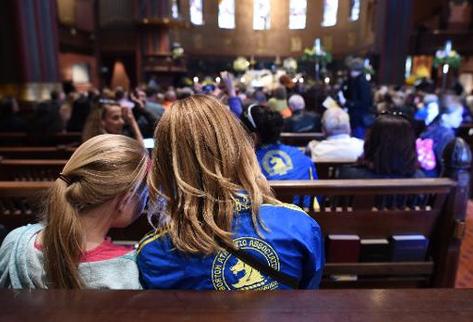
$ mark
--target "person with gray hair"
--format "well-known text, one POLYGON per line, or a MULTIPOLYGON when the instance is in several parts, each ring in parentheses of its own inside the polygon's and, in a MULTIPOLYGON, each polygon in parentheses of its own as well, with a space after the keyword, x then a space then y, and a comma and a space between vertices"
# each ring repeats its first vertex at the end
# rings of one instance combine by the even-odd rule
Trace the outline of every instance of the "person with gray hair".
POLYGON ((305 100, 300 94, 294 94, 289 98, 288 103, 289 108, 292 112, 292 117, 285 119, 284 131, 287 132, 297 133, 308 132, 320 132, 321 125, 320 122, 320 115, 313 112, 305 111, 305 100))
POLYGON ((363 154, 363 140, 356 138, 350 136, 351 131, 349 115, 342 109, 334 107, 335 108, 330 108, 325 111, 322 118, 322 130, 327 138, 321 142, 314 140, 308 143, 307 150, 308 154, 310 153, 311 158, 314 162, 321 161, 341 161, 354 162, 363 154))

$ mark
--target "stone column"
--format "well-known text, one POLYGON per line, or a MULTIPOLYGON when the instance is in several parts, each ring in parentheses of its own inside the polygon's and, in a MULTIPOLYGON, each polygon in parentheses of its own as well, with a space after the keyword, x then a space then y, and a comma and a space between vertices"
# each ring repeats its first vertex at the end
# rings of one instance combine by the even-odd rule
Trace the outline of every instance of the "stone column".
POLYGON ((376 23, 376 40, 375 49, 376 53, 379 58, 377 76, 379 83, 384 84, 404 84, 405 63, 408 51, 408 45, 412 24, 412 0, 380 0, 377 2, 376 23))

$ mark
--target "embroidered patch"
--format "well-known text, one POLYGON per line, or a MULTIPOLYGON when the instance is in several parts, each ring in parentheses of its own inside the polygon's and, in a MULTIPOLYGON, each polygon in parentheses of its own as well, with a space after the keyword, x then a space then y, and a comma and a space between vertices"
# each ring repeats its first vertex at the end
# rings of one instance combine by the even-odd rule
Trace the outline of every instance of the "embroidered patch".
POLYGON ((291 158, 286 152, 278 150, 269 150, 264 156, 262 161, 262 165, 265 171, 271 175, 285 175, 289 171, 293 169, 293 163, 291 158))
MULTIPOLYGON (((258 271, 226 251, 219 251, 215 257, 212 266, 212 282, 215 290, 272 290, 278 288, 278 282, 264 276, 258 271)), ((274 269, 280 271, 280 265, 279 257, 273 248, 263 240, 251 237, 242 237, 234 240, 234 244, 239 248, 257 259, 262 263, 266 263, 274 269)))
POLYGON ((249 198, 247 194, 239 193, 234 200, 234 211, 237 212, 241 212, 247 210, 251 208, 251 203, 249 198))

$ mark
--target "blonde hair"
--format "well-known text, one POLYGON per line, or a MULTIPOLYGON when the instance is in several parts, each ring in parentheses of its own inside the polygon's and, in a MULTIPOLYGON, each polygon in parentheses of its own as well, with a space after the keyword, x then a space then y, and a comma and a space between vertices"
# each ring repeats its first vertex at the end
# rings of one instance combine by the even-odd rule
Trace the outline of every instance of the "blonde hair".
POLYGON ((251 204, 252 220, 255 229, 262 225, 257 214, 261 203, 279 203, 274 198, 268 183, 261 173, 250 138, 238 121, 224 105, 212 97, 203 95, 195 95, 175 102, 163 115, 154 134, 155 146, 153 153, 153 165, 148 181, 150 192, 150 200, 155 201, 162 195, 167 200, 166 213, 169 220, 170 237, 178 250, 189 253, 211 254, 221 248, 221 242, 233 248, 232 235, 232 224, 235 204, 239 193, 246 193, 251 204))
POLYGON ((83 285, 78 272, 78 266, 80 257, 84 250, 84 234, 80 222, 81 213, 98 206, 122 193, 134 192, 143 187, 146 177, 149 158, 146 151, 136 140, 120 135, 104 134, 92 138, 78 147, 64 167, 61 177, 56 180, 50 190, 44 215, 46 223, 43 241, 44 247, 45 267, 50 288, 81 288, 83 285))

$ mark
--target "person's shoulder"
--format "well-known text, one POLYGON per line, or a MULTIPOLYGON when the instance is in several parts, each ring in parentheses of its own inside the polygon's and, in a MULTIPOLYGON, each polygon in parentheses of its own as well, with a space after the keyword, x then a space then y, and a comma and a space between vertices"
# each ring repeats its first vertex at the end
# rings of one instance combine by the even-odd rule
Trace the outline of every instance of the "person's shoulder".
POLYGON ((312 163, 310 157, 305 154, 305 150, 303 147, 302 149, 298 147, 290 146, 286 145, 285 147, 284 145, 284 150, 288 151, 291 156, 296 157, 300 160, 304 160, 309 163, 312 163))
POLYGON ((294 146, 281 144, 280 146, 279 144, 279 149, 285 151, 292 153, 292 154, 301 155, 305 156, 304 152, 301 149, 301 148, 294 146))
POLYGON ((151 248, 153 248, 157 247, 162 243, 168 240, 169 234, 169 227, 163 227, 152 231, 145 235, 141 240, 138 245, 136 253, 138 254, 142 253, 151 248))
POLYGON ((355 137, 351 137, 349 138, 350 142, 357 144, 364 144, 364 141, 361 139, 355 137))
POLYGON ((21 239, 26 237, 25 236, 31 235, 29 233, 33 234, 40 231, 42 228, 43 230, 43 225, 39 224, 27 224, 29 225, 22 226, 15 229, 9 232, 5 238, 2 243, 2 248, 3 248, 16 243, 21 239))
MULTIPOLYGON (((285 216, 293 216, 301 220, 306 221, 316 221, 301 208, 297 206, 292 204, 282 203, 276 204, 262 204, 260 207, 260 214, 265 215, 270 214, 276 216, 284 215, 285 216)), ((278 218, 284 218, 283 216, 278 218)))
POLYGON ((316 148, 319 145, 324 142, 324 140, 320 141, 316 140, 312 140, 308 143, 307 148, 307 149, 311 150, 316 148))
POLYGON ((271 227, 277 227, 280 229, 287 230, 293 232, 297 231, 303 235, 309 235, 315 232, 320 232, 321 228, 315 219, 313 218, 301 208, 292 204, 280 203, 278 204, 262 204, 260 207, 260 216, 266 226, 271 230, 271 227))

